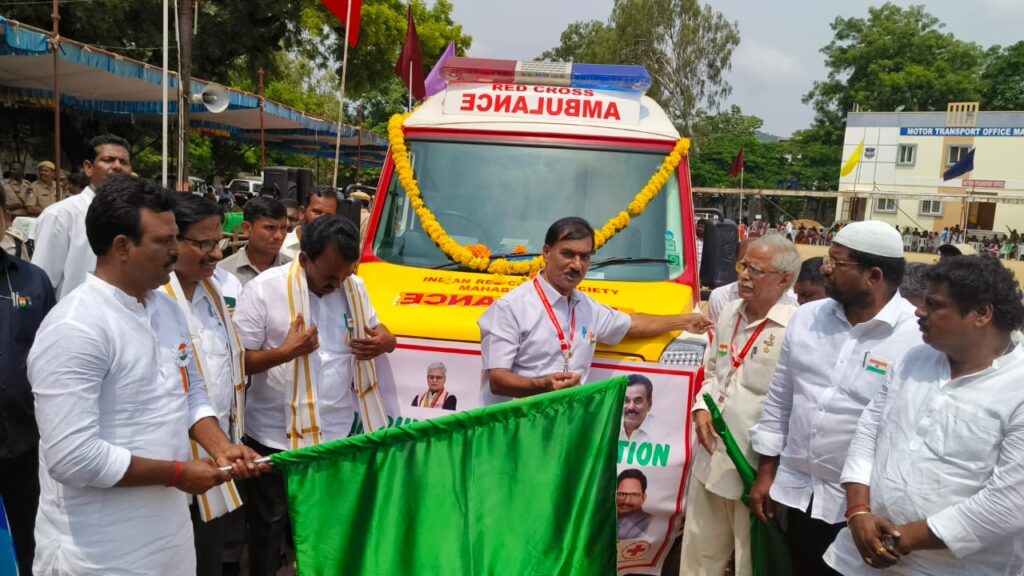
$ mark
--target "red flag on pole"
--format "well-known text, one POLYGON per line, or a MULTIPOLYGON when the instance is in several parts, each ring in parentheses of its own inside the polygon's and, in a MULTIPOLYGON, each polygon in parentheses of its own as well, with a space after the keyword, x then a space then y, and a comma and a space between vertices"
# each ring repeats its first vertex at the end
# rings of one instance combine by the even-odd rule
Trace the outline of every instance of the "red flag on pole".
POLYGON ((735 177, 739 175, 743 171, 744 167, 744 154, 742 148, 738 154, 733 161, 730 173, 730 176, 735 177))
POLYGON ((330 0, 321 0, 324 6, 340 20, 342 21, 346 28, 349 45, 354 48, 357 46, 360 27, 362 0, 330 0), (349 17, 351 17, 351 25, 349 22, 349 17))
POLYGON ((395 67, 395 72, 402 80, 409 91, 416 99, 421 100, 425 97, 425 89, 421 48, 414 22, 411 3, 408 10, 408 24, 407 33, 400 57, 395 67))

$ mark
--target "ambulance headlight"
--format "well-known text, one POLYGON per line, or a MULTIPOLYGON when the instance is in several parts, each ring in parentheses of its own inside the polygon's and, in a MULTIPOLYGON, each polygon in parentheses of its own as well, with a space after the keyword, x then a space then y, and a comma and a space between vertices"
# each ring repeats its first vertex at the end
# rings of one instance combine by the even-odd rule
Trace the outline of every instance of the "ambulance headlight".
POLYGON ((671 365, 691 366, 698 367, 703 365, 705 351, 708 344, 693 340, 675 339, 669 343, 659 358, 659 363, 671 365))

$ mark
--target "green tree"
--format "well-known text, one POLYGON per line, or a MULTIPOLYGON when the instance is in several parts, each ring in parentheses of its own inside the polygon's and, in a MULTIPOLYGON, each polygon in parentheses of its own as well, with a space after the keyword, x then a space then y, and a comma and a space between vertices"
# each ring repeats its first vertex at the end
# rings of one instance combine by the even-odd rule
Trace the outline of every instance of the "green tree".
MULTIPOLYGON (((646 67, 654 80, 649 95, 659 102, 684 134, 692 135, 703 114, 716 112, 731 92, 731 86, 722 75, 730 69, 732 52, 740 41, 738 25, 728 21, 708 4, 703 4, 698 0, 618 0, 607 24, 596 22, 575 22, 562 33, 560 45, 542 54, 543 59, 582 61, 598 63, 640 64, 646 67)), ((697 149, 704 144, 695 140, 697 149)))
POLYGON ((599 21, 572 22, 561 34, 559 46, 543 52, 539 58, 546 61, 561 62, 608 63, 620 63, 617 55, 618 45, 618 37, 614 27, 599 21))
POLYGON ((820 142, 841 145, 847 112, 858 106, 862 109, 888 111, 901 106, 910 111, 945 110, 948 102, 978 100, 982 92, 981 71, 983 52, 979 45, 957 39, 954 35, 943 31, 944 24, 920 6, 901 7, 891 3, 869 8, 867 18, 836 18, 831 25, 834 39, 821 50, 826 56, 827 80, 817 82, 803 100, 814 107, 815 119, 811 128, 820 142))
POLYGON ((983 84, 983 94, 982 107, 986 110, 1024 110, 1024 40, 1006 48, 996 46, 992 47, 987 54, 988 60, 981 77, 983 84))
MULTIPOLYGON (((302 38, 301 19, 303 0, 219 0, 200 2, 196 33, 193 39, 193 74, 197 77, 225 83, 233 70, 244 69, 253 77, 260 66, 272 72, 274 54, 299 42, 302 38)), ((88 2, 63 4, 59 6, 61 36, 96 45, 159 66, 162 60, 162 0, 92 0, 88 2)), ((51 26, 50 6, 36 3, 22 3, 3 8, 7 17, 48 30, 51 26)), ((177 57, 173 13, 171 19, 171 48, 169 56, 172 68, 177 68, 177 57)))
MULTIPOLYGON (((401 0, 376 0, 363 3, 359 43, 357 48, 349 48, 346 85, 346 98, 353 101, 368 93, 384 88, 395 75, 394 71, 406 34, 408 4, 401 0)), ((423 0, 415 0, 412 5, 426 73, 438 59, 450 42, 455 41, 459 54, 464 54, 473 41, 451 17, 452 5, 449 0, 436 0, 429 9, 423 0)), ((304 45, 307 56, 321 68, 334 71, 333 76, 340 83, 343 54, 344 27, 342 22, 323 7, 319 0, 304 0, 303 25, 308 30, 310 38, 304 45)))

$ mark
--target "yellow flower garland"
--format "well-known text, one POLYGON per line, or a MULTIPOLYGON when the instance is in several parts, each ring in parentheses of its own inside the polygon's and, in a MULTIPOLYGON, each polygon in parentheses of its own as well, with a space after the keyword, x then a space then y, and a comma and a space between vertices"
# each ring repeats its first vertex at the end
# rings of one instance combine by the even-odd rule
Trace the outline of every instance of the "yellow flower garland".
MULTIPOLYGON (((489 250, 483 245, 463 246, 450 237, 424 202, 412 169, 402 127, 410 114, 395 114, 389 121, 388 130, 392 156, 399 179, 424 230, 441 251, 453 261, 472 270, 485 271, 495 274, 516 275, 532 275, 544 267, 544 256, 538 256, 529 260, 511 261, 504 258, 491 260, 489 250)), ((686 138, 680 138, 669 155, 664 160, 659 169, 629 204, 626 210, 615 215, 603 226, 595 231, 595 252, 630 224, 631 219, 642 215, 648 204, 657 196, 688 152, 690 141, 686 138)))

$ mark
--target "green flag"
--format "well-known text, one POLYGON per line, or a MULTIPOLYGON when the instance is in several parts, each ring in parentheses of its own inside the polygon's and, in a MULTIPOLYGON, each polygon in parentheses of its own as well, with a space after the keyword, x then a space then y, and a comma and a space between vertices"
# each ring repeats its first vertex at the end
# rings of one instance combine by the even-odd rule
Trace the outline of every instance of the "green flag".
MULTIPOLYGON (((784 533, 775 519, 767 524, 760 521, 755 515, 751 513, 750 526, 750 536, 752 572, 754 576, 787 576, 792 574, 792 567, 784 533)), ((742 451, 737 444, 725 420, 710 394, 704 393, 703 398, 712 418, 712 426, 723 442, 728 456, 735 466, 744 486, 744 492, 742 499, 745 505, 750 506, 750 492, 756 479, 756 471, 746 459, 742 451)))
POLYGON ((409 574, 492 575, 615 574, 617 530, 615 499, 617 441, 627 377, 620 378, 460 413, 272 456, 272 463, 285 473, 299 570, 303 576, 334 575, 391 576, 409 574))

